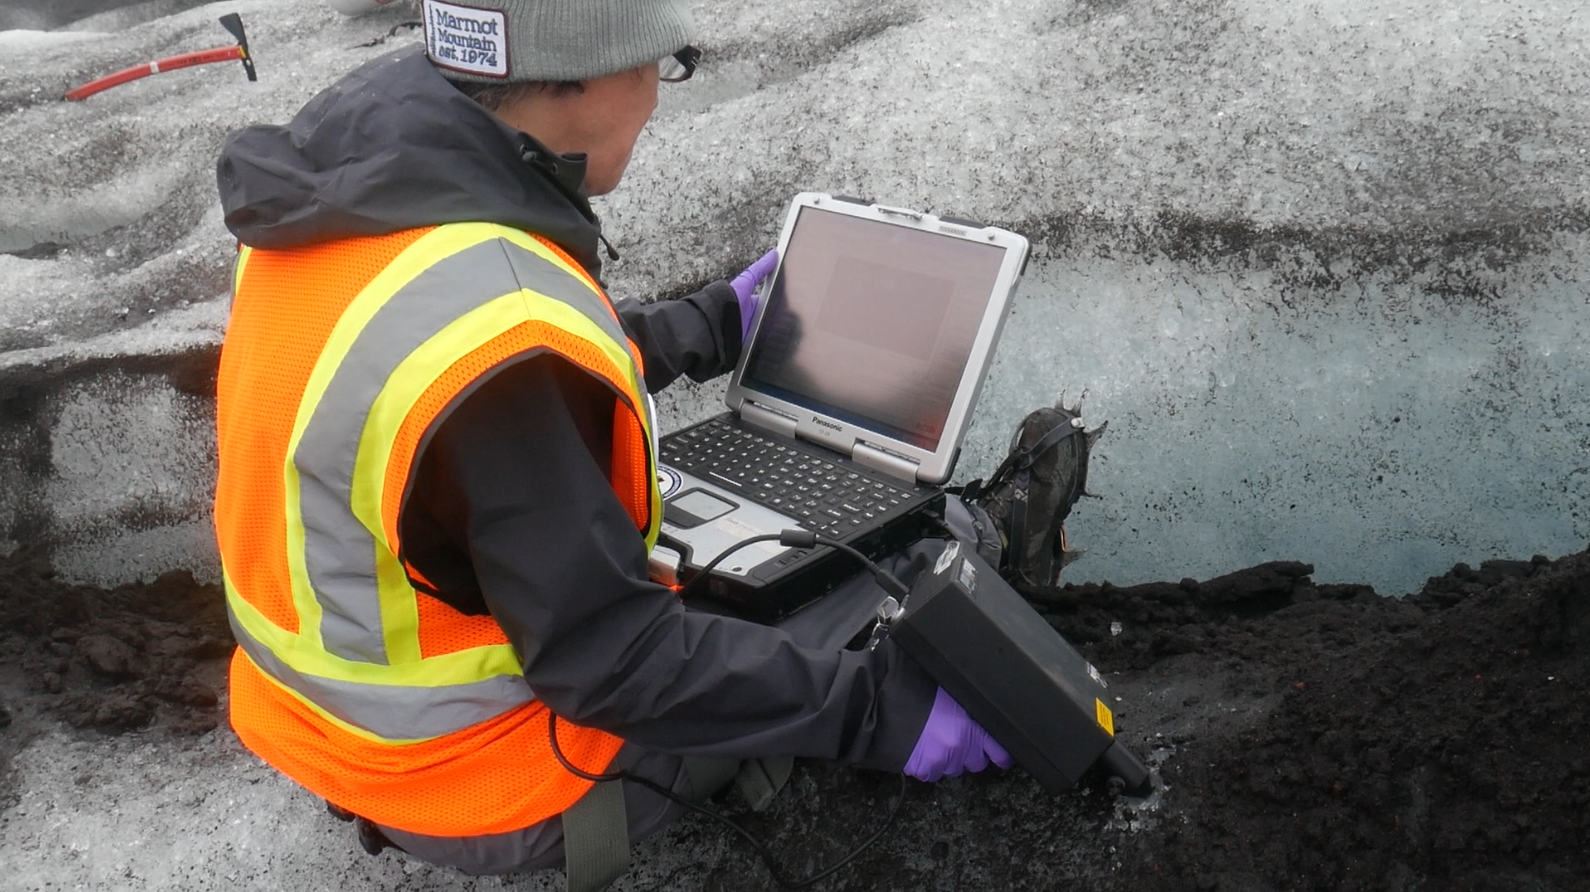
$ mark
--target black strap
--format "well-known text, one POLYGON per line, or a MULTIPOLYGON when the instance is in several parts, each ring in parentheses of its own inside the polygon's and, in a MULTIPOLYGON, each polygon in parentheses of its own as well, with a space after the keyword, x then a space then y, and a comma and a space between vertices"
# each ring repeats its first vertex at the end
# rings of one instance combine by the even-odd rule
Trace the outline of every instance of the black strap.
POLYGON ((793 757, 783 756, 744 760, 734 779, 737 789, 753 812, 763 812, 770 806, 775 796, 787 783, 792 773, 793 757))
POLYGON ((1013 487, 1009 524, 1007 548, 1016 553, 1007 556, 1006 565, 1017 573, 1022 573, 1018 563, 1014 558, 1021 553, 1025 541, 1027 508, 1027 491, 1024 485, 1028 470, 1024 468, 1017 472, 1017 485, 1013 487))
POLYGON ((974 481, 963 487, 962 498, 975 499, 999 486, 1013 469, 1019 468, 1026 471, 1043 454, 1069 436, 1081 433, 1083 428, 1072 423, 1074 419, 1069 419, 1050 428, 1041 439, 1025 450, 1010 453, 985 483, 974 481))
POLYGON ((1017 463, 1018 467, 1024 470, 1028 468, 1044 453, 1055 446, 1067 437, 1082 432, 1083 427, 1074 423, 1075 419, 1068 419, 1067 421, 1053 427, 1036 443, 1028 450, 1021 454, 1017 463))
POLYGON ((357 840, 361 848, 370 855, 379 855, 385 848, 392 848, 402 852, 401 848, 392 843, 375 823, 325 799, 327 811, 338 820, 354 824, 357 840))
POLYGON ((629 871, 630 856, 627 813, 621 781, 611 780, 597 783, 561 815, 564 834, 566 892, 598 892, 629 871))
POLYGON ((356 816, 354 820, 357 839, 362 849, 370 855, 379 855, 386 848, 399 848, 391 842, 374 822, 361 816, 356 816))

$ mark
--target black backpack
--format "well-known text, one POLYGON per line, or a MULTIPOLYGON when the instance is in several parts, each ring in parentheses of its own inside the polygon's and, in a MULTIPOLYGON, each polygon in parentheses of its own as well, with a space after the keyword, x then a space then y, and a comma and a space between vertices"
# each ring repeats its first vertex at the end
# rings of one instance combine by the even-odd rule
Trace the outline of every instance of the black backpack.
POLYGON ((1089 494, 1086 490, 1089 453, 1094 443, 1106 429, 1107 423, 1087 432, 1080 416, 1081 402, 1066 408, 1063 399, 1052 406, 1032 411, 1018 424, 1007 456, 987 482, 973 481, 963 489, 962 499, 979 505, 987 511, 999 532, 1004 549, 1000 573, 1018 587, 1049 589, 1057 586, 1061 569, 1082 554, 1069 548, 1064 523, 1076 501, 1089 494))

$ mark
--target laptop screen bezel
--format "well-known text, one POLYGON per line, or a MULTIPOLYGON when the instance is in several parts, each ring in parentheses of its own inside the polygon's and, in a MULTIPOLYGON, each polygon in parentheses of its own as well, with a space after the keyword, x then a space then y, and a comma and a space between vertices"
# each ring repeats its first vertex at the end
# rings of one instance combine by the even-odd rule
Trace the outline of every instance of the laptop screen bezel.
MULTIPOLYGON (((898 438, 747 386, 747 366, 768 302, 760 302, 746 343, 729 383, 725 399, 730 410, 739 412, 747 401, 793 419, 794 435, 851 456, 858 441, 915 462, 917 482, 940 485, 951 477, 956 459, 1027 258, 1028 242, 1022 235, 995 227, 982 227, 934 215, 878 206, 818 193, 800 193, 791 201, 778 244, 781 258, 785 255, 801 214, 807 210, 839 214, 884 225, 902 227, 1003 248, 1003 255, 936 447, 930 451, 898 438)), ((783 273, 783 263, 768 280, 764 295, 771 294, 774 281, 783 273)))

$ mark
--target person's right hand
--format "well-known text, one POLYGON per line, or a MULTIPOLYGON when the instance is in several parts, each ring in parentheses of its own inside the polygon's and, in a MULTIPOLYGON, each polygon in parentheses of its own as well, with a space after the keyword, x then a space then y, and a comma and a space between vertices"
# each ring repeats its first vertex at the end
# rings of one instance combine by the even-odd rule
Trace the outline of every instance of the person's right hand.
POLYGON ((986 769, 990 762, 1004 769, 1012 768, 1014 761, 1007 751, 976 723, 950 695, 941 688, 937 692, 928 720, 902 772, 916 779, 931 782, 965 773, 975 773, 986 769))
POLYGON ((776 249, 769 251, 733 279, 730 284, 736 295, 739 304, 742 326, 742 341, 749 336, 750 327, 759 301, 756 291, 761 284, 778 266, 779 256, 776 249))

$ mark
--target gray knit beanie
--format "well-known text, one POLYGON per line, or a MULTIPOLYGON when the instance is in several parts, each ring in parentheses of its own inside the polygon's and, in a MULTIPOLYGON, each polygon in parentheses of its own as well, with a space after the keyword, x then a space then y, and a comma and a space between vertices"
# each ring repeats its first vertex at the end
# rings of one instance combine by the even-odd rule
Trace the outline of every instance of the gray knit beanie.
POLYGON ((693 24, 687 0, 435 0, 422 0, 422 16, 428 57, 448 79, 473 82, 578 81, 634 68, 665 58, 691 43, 693 24))

